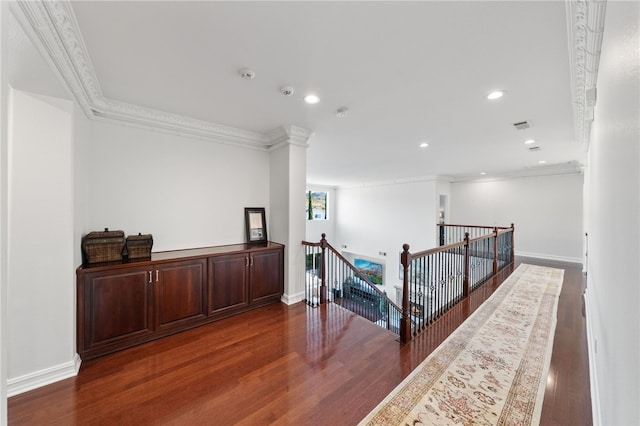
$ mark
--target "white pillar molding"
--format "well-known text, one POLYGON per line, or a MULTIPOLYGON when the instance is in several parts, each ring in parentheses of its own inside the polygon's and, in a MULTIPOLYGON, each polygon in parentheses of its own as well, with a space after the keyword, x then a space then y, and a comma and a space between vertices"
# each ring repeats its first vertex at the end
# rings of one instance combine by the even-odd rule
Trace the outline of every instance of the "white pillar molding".
POLYGON ((285 275, 285 286, 282 301, 287 304, 291 304, 301 301, 304 296, 304 251, 301 243, 306 237, 305 206, 306 176, 306 156, 309 138, 313 135, 311 131, 300 127, 290 125, 279 128, 269 133, 271 137, 270 160, 270 216, 269 220, 271 240, 285 244, 285 257, 284 261, 285 275))

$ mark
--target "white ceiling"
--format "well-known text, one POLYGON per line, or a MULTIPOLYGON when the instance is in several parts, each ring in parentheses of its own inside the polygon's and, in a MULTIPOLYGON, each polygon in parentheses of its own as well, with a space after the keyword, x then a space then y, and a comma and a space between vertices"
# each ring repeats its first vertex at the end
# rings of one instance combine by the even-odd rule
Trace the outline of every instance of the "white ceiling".
POLYGON ((307 165, 309 183, 338 186, 446 175, 461 179, 487 172, 487 176, 575 168, 584 158, 583 148, 575 136, 566 7, 563 1, 379 2, 168 2, 164 1, 120 2, 71 2, 79 30, 97 80, 96 86, 104 98, 263 134, 282 125, 294 125, 312 130, 307 165), (313 106, 302 103, 302 95, 314 91, 322 100, 313 106), (237 71, 245 66, 256 72, 254 80, 241 80, 237 71), (494 89, 507 90, 504 98, 491 102, 484 97, 494 89), (537 139, 541 152, 530 152, 523 143, 527 138, 537 139), (534 124, 529 130, 517 131, 511 123, 528 120, 534 124), (295 87, 294 95, 286 98, 278 91, 283 84, 295 87), (349 114, 341 120, 334 115, 338 107, 349 107, 349 114), (417 147, 424 140, 431 145, 425 149, 417 147), (548 165, 540 166, 538 160, 546 160, 548 165))

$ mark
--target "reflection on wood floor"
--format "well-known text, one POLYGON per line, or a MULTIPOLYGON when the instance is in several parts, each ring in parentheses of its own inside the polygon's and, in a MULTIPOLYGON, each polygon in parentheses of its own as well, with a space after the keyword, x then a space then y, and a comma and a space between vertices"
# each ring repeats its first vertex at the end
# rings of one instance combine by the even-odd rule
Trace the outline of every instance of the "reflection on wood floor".
MULTIPOLYGON (((419 338, 404 346, 399 344, 396 335, 334 304, 313 308, 301 303, 290 306, 282 304, 272 305, 84 363, 78 376, 9 399, 9 425, 56 425, 169 424, 173 425, 214 424, 218 425, 249 424, 255 425, 276 424, 354 425, 371 410, 466 318, 500 283, 500 277, 484 285, 463 302, 427 329, 419 338)), ((547 390, 540 424, 591 425, 591 414, 586 337, 581 301, 583 283, 580 267, 526 260, 530 263, 565 268, 565 279, 559 305, 557 328, 547 390)))

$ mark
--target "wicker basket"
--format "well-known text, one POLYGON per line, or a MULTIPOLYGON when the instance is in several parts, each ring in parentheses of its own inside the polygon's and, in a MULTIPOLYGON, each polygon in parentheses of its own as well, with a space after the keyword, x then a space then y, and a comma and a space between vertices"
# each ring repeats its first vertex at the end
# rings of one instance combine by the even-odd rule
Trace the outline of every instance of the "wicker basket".
POLYGON ((151 234, 144 234, 139 233, 138 235, 131 235, 126 238, 126 248, 128 255, 128 259, 150 258, 151 254, 151 250, 153 245, 153 238, 151 234))
POLYGON ((121 261, 123 249, 125 245, 124 231, 109 231, 107 227, 104 232, 91 232, 82 238, 81 246, 83 254, 84 263, 95 263, 121 261))

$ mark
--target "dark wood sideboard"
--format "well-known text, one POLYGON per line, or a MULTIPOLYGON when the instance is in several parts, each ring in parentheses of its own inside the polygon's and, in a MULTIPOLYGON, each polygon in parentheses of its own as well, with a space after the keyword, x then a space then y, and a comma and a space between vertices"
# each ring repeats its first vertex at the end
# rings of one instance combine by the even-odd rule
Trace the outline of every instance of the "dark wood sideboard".
POLYGON ((86 360, 172 334, 261 306, 279 302, 284 290, 284 245, 270 242, 259 246, 242 244, 152 253, 151 259, 105 264, 84 265, 77 269, 77 350, 82 359, 86 360))

